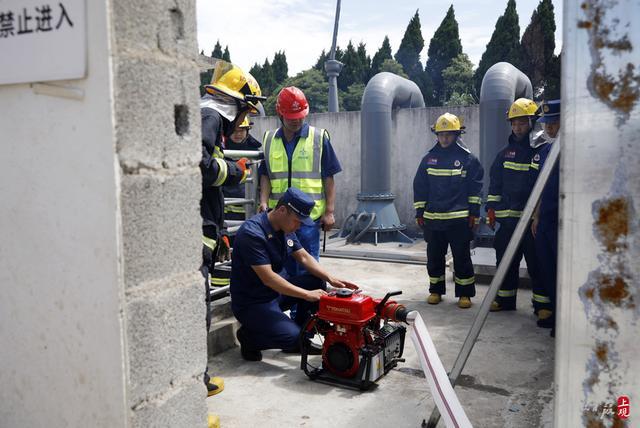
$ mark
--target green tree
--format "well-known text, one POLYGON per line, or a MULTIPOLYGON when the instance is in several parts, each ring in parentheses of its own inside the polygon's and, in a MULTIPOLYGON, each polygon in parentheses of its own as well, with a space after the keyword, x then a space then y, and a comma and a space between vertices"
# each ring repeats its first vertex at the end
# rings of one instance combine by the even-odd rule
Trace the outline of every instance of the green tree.
POLYGON ((468 95, 474 100, 474 96, 473 65, 466 54, 460 53, 457 57, 452 60, 450 65, 442 71, 443 86, 442 99, 445 100, 445 105, 452 105, 448 103, 454 94, 461 95, 468 95))
POLYGON ((277 85, 274 74, 272 66, 269 62, 268 58, 266 58, 264 63, 262 66, 260 75, 261 79, 257 81, 260 85, 263 95, 267 96, 271 95, 274 89, 277 85))
POLYGON ((249 72, 257 81, 260 85, 261 86, 261 90, 264 91, 264 89, 262 86, 263 76, 262 72, 262 68, 256 61, 249 71, 249 72))
POLYGON ((212 52, 211 55, 212 58, 217 58, 222 59, 223 55, 222 48, 220 44, 219 39, 216 43, 212 52))
POLYGON ((409 78, 407 74, 404 71, 403 67, 398 62, 393 59, 389 58, 382 63, 380 68, 380 72, 388 72, 393 73, 405 78, 409 78))
POLYGON ((349 111, 357 111, 361 109, 361 102, 362 98, 365 88, 365 84, 361 83, 356 83, 352 85, 345 91, 340 94, 340 98, 344 106, 344 110, 349 111))
POLYGON ((463 93, 461 94, 457 92, 453 92, 453 93, 449 98, 443 105, 448 107, 453 106, 464 106, 468 105, 477 104, 475 97, 471 94, 467 93, 463 93))
POLYGON ((459 35, 458 23, 456 22, 453 6, 450 6, 444 18, 431 39, 428 50, 428 61, 427 59, 425 70, 430 76, 434 91, 433 98, 438 106, 446 100, 451 91, 447 94, 447 92, 443 78, 442 73, 445 69, 451 65, 453 60, 459 56, 462 52, 462 47, 459 35))
POLYGON ((348 87, 356 83, 362 83, 363 79, 364 67, 358 54, 351 41, 350 40, 343 55, 341 61, 344 65, 343 69, 338 77, 338 88, 343 91, 346 91, 348 87))
POLYGON ((536 98, 541 98, 547 81, 556 77, 551 74, 555 65, 555 23, 554 8, 551 0, 541 0, 536 9, 533 13, 529 24, 523 34, 521 42, 522 50, 522 70, 531 80, 536 98))
POLYGON ((412 79, 417 76, 422 72, 422 67, 420 61, 420 53, 424 47, 424 40, 421 33, 421 25, 418 11, 414 14, 408 25, 398 50, 395 55, 395 60, 402 65, 403 68, 407 75, 412 79))
POLYGON ((278 92, 284 87, 289 86, 295 86, 301 89, 305 94, 310 106, 310 113, 328 112, 328 84, 322 72, 314 68, 310 68, 297 74, 296 76, 288 78, 277 87, 275 89, 265 102, 265 109, 267 114, 271 115, 275 115, 275 105, 278 92))
POLYGON ((231 62, 230 53, 228 47, 229 46, 225 46, 225 49, 222 55, 222 58, 224 61, 231 62))
POLYGON ((288 76, 288 66, 286 56, 284 51, 280 51, 275 53, 274 58, 272 63, 272 67, 275 81, 278 84, 284 81, 288 76))
POLYGON ((382 65, 386 60, 393 60, 391 48, 388 36, 385 36, 382 45, 374 55, 371 64, 369 79, 381 71, 382 65))
POLYGON ((507 6, 503 15, 498 18, 495 29, 476 70, 474 76, 475 85, 477 93, 479 95, 482 80, 486 72, 490 67, 498 62, 508 62, 516 67, 520 67, 521 61, 520 29, 515 0, 508 0, 507 6))
POLYGON ((543 91, 543 98, 547 100, 559 99, 561 95, 561 54, 559 55, 554 55, 549 65, 548 74, 545 80, 545 83, 543 91))
POLYGON ((367 55, 366 50, 366 45, 362 42, 360 42, 357 49, 357 53, 360 64, 361 72, 360 81, 366 85, 368 81, 370 76, 371 64, 371 58, 367 55))

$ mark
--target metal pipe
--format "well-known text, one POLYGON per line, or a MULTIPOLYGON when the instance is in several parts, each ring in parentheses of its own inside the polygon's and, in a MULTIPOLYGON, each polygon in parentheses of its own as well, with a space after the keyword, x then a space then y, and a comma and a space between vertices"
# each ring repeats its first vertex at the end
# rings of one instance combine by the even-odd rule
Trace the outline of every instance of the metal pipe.
POLYGON ((339 23, 341 0, 337 0, 332 45, 328 60, 324 63, 325 72, 327 73, 329 86, 328 91, 328 112, 339 112, 339 106, 337 82, 338 76, 344 64, 339 61, 335 60, 335 54, 337 42, 337 36, 339 25, 339 23))
POLYGON ((264 159, 264 151, 235 150, 225 150, 224 153, 225 157, 233 159, 247 158, 252 159, 264 159))
POLYGON ((483 78, 480 93, 480 160, 485 171, 489 171, 492 163, 498 151, 511 133, 510 125, 507 119, 506 113, 515 99, 522 97, 531 99, 533 94, 531 82, 525 74, 508 62, 498 62, 488 69, 483 78))
MULTIPOLYGON (((359 203, 355 215, 366 213, 376 217, 365 236, 367 240, 395 241, 412 242, 412 240, 401 232, 407 227, 401 223, 393 202, 394 196, 391 192, 391 149, 392 109, 401 107, 412 108, 425 106, 422 94, 418 86, 412 81, 388 72, 380 72, 370 79, 364 91, 361 108, 361 192, 358 196, 359 203)), ((351 231, 341 230, 341 236, 345 236, 351 231)))
MULTIPOLYGON (((489 289, 482 302, 477 314, 460 351, 449 374, 449 379, 454 387, 459 376, 466 363, 489 313, 491 304, 494 300, 524 235, 529 226, 532 215, 551 173, 559 158, 560 152, 560 138, 553 145, 548 157, 533 188, 522 215, 517 225, 503 257, 491 282, 489 289)), ((426 427, 435 428, 440 417, 438 408, 434 407, 426 427)))

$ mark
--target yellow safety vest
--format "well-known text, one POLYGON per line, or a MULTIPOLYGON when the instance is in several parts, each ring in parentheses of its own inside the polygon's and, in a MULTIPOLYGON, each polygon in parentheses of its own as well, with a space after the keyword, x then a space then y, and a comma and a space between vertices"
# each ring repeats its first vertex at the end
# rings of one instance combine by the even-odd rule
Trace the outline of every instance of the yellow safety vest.
POLYGON ((292 170, 289 172, 289 161, 282 138, 276 136, 276 131, 267 131, 264 136, 263 143, 266 166, 271 186, 271 192, 269 196, 268 205, 271 209, 275 207, 279 199, 289 187, 296 187, 315 200, 315 205, 310 215, 313 220, 320 218, 325 213, 326 203, 321 171, 322 141, 325 130, 309 126, 309 133, 307 138, 300 138, 294 150, 290 165, 292 170))

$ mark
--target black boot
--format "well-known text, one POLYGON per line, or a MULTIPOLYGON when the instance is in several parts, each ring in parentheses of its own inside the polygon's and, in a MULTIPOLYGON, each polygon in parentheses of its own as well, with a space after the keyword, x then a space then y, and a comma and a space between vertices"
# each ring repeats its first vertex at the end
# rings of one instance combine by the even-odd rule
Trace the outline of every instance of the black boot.
POLYGON ((253 349, 249 346, 247 346, 248 340, 246 336, 246 332, 242 326, 236 331, 236 336, 240 344, 241 355, 244 360, 251 361, 261 361, 262 357, 262 354, 260 350, 253 349))

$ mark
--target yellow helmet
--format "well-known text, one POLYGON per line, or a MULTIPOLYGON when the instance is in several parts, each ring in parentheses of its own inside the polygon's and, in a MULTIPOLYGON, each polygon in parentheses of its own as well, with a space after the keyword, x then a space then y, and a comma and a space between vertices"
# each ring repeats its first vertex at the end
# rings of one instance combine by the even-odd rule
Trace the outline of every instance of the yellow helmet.
POLYGON ((247 129, 251 129, 251 128, 253 124, 254 123, 250 122, 248 115, 239 126, 238 124, 238 128, 247 129))
POLYGON ((464 133, 465 128, 462 124, 462 121, 456 116, 452 114, 447 112, 442 115, 438 118, 436 122, 431 128, 432 132, 436 133, 443 132, 455 132, 464 133))
POLYGON ((257 114, 259 103, 267 98, 261 95, 261 90, 259 85, 255 78, 249 73, 245 72, 235 65, 219 59, 214 67, 214 71, 210 85, 205 85, 205 89, 209 94, 214 95, 218 92, 225 94, 249 106, 252 112, 257 114))
POLYGON ((521 117, 535 117, 538 107, 535 102, 529 99, 523 98, 519 98, 513 102, 509 109, 508 114, 508 120, 510 120, 521 117))

